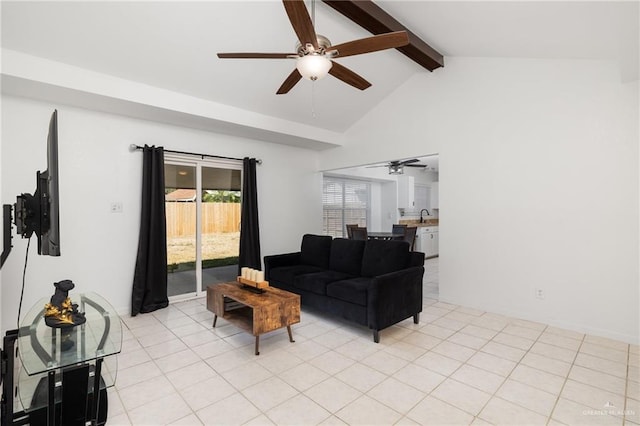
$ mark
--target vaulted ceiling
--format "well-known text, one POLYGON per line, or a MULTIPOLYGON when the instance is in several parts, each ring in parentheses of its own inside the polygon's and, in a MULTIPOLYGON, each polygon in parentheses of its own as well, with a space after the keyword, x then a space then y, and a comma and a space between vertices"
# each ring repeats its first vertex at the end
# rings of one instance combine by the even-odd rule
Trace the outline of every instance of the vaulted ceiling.
MULTIPOLYGON (((286 52, 295 50, 296 37, 280 1, 236 1, 167 2, 54 2, 2 1, 2 48, 50 60, 289 121, 341 133, 415 74, 429 72, 396 50, 379 52, 338 60, 373 83, 369 90, 359 91, 329 76, 317 82, 302 81, 287 95, 276 96, 275 92, 296 64, 291 60, 217 59, 216 52, 286 52)), ((565 2, 403 1, 375 1, 378 5, 445 56, 445 66, 433 72, 447 73, 446 58, 457 56, 524 58, 563 58, 612 60, 619 63, 622 81, 636 80, 638 76, 638 2, 565 2)), ((328 37, 335 44, 372 35, 324 3, 317 1, 315 18, 317 32, 328 37)))

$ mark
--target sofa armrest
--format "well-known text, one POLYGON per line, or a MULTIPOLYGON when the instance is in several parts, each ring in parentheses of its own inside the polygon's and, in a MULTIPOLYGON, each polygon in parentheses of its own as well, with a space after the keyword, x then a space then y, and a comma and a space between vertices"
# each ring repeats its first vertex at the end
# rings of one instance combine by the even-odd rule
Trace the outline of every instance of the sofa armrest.
POLYGON ((299 265, 301 261, 301 252, 295 252, 291 253, 281 254, 276 255, 264 256, 265 275, 265 279, 268 280, 269 278, 269 274, 271 269, 284 266, 288 266, 299 265))
POLYGON ((419 252, 410 252, 410 262, 409 267, 416 266, 423 266, 425 262, 425 253, 419 252))
POLYGON ((409 268, 375 277, 368 292, 368 326, 375 330, 380 330, 419 313, 422 311, 423 293, 423 284, 424 266, 414 266, 409 268))

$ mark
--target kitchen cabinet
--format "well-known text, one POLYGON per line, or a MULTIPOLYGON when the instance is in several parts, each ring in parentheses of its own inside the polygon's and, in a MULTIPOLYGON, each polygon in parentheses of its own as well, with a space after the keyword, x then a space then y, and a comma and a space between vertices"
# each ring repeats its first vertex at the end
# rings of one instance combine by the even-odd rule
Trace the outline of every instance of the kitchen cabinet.
POLYGON ((439 209, 439 182, 432 182, 431 185, 431 208, 434 209, 439 209))
POLYGON ((418 251, 425 253, 426 258, 434 257, 439 255, 439 227, 435 226, 431 226, 427 227, 419 227, 417 235, 417 242, 416 246, 418 251))
POLYGON ((414 177, 412 176, 402 175, 397 177, 398 192, 397 190, 398 198, 398 208, 403 209, 414 209, 415 205, 415 198, 414 177))
POLYGON ((437 227, 435 231, 431 233, 431 242, 432 256, 435 257, 435 256, 439 256, 439 232, 437 227))
POLYGON ((419 212, 423 209, 431 210, 430 197, 430 187, 425 184, 416 183, 414 187, 414 211, 419 212))

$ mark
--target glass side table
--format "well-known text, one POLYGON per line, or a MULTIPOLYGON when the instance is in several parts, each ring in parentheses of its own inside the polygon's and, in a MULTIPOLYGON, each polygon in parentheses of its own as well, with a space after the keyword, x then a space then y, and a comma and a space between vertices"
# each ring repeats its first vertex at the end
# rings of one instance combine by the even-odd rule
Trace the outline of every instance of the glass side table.
POLYGON ((106 388, 114 385, 117 371, 117 359, 114 355, 121 351, 122 341, 122 330, 121 321, 114 308, 103 298, 95 293, 69 294, 73 302, 78 304, 78 310, 85 313, 86 323, 70 328, 51 328, 46 325, 44 319, 44 307, 50 298, 40 299, 24 317, 17 334, 17 344, 21 367, 18 383, 18 395, 24 411, 30 418, 32 423, 53 425, 62 424, 102 424, 106 419, 107 400, 106 388))

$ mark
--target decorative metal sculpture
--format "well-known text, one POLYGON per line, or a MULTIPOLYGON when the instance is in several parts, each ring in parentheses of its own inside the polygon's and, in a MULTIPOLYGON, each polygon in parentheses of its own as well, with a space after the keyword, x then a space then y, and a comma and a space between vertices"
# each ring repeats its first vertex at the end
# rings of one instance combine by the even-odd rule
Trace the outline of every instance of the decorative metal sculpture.
POLYGON ((68 328, 77 326, 86 322, 85 314, 78 311, 78 304, 73 304, 67 293, 76 286, 71 280, 64 280, 53 284, 56 289, 50 300, 45 306, 45 322, 47 326, 54 328, 68 328))

